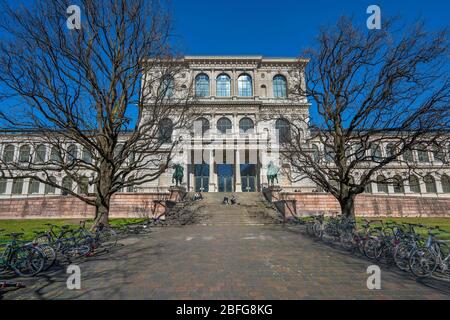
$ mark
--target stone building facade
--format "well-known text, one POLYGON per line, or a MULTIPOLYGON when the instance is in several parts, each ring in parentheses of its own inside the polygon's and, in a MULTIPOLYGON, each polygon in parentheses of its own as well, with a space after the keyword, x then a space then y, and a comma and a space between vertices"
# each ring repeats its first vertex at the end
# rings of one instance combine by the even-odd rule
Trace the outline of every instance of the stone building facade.
MULTIPOLYGON (((183 69, 170 86, 184 90, 192 90, 195 97, 195 121, 193 126, 179 132, 171 132, 171 136, 183 136, 183 142, 172 161, 184 167, 184 177, 182 185, 189 191, 218 192, 258 192, 268 185, 267 176, 267 168, 271 162, 281 169, 278 184, 287 192, 321 192, 312 181, 304 180, 293 182, 290 164, 283 161, 278 152, 280 132, 287 130, 291 115, 300 116, 308 120, 310 105, 305 97, 293 94, 291 89, 300 77, 305 77, 293 67, 309 61, 290 58, 266 58, 259 56, 186 56, 181 61, 183 69)), ((450 167, 443 166, 434 152, 430 150, 424 153, 412 153, 411 160, 418 163, 423 175, 413 176, 400 186, 378 184, 374 183, 367 188, 367 193, 377 195, 450 198, 450 167)), ((0 179, 0 198, 39 197, 61 195, 61 191, 45 185, 25 180, 0 179)), ((6 161, 20 161, 21 158, 40 153, 44 157, 51 157, 51 149, 44 147, 40 150, 32 150, 22 135, 13 133, 0 135, 0 156, 6 161)), ((172 184, 173 169, 170 169, 158 179, 145 185, 126 189, 122 193, 155 193, 166 192, 172 184)), ((397 175, 403 178, 409 171, 400 164, 394 163, 378 174, 393 177, 397 175)), ((75 145, 73 149, 76 157, 88 157, 82 148, 75 145)), ((93 192, 93 186, 77 186, 82 191, 93 192)), ((381 155, 385 155, 387 146, 381 145, 380 149, 381 155)), ((62 183, 65 177, 56 174, 54 178, 62 183)), ((446 158, 450 157, 450 145, 444 152, 446 158)), ((169 95, 179 94, 170 89, 169 95)), ((304 128, 306 135, 309 128, 304 128)))

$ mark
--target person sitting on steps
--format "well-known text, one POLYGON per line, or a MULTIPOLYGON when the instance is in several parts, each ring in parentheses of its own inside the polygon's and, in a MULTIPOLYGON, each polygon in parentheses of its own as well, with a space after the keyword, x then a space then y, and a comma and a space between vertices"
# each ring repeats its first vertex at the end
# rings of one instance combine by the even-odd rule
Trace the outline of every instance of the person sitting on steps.
POLYGON ((203 197, 201 193, 200 192, 196 192, 192 198, 193 201, 198 201, 203 199, 203 197))
POLYGON ((229 200, 227 196, 224 196, 224 198, 222 204, 224 204, 228 205, 229 204, 229 200))
POLYGON ((233 205, 237 204, 237 199, 235 195, 233 194, 231 198, 231 204, 233 205))

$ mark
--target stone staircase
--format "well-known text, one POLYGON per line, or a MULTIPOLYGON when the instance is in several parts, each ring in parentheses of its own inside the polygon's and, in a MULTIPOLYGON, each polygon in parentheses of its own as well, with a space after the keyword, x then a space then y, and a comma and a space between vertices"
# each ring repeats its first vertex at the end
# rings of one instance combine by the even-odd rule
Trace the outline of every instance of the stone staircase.
POLYGON ((236 193, 238 205, 227 205, 221 204, 225 195, 231 197, 231 193, 203 193, 204 200, 194 203, 193 206, 195 207, 197 219, 197 223, 203 225, 212 225, 216 226, 225 225, 259 225, 279 223, 277 213, 269 206, 264 202, 260 193, 236 193))

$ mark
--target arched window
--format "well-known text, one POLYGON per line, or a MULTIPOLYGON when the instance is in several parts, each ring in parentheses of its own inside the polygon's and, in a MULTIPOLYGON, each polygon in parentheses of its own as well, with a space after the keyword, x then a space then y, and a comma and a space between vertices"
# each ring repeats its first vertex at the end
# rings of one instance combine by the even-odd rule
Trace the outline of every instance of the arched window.
POLYGON ((241 133, 248 133, 253 132, 254 128, 254 124, 252 120, 250 118, 246 117, 244 118, 242 118, 239 123, 239 128, 241 133))
POLYGON ((216 95, 219 97, 227 97, 231 96, 231 80, 229 76, 225 74, 222 74, 217 77, 216 82, 216 95))
POLYGON ((249 97, 253 96, 252 82, 252 78, 249 75, 245 74, 238 77, 238 95, 242 97, 249 97))
POLYGON ((12 192, 12 194, 19 195, 23 193, 23 179, 19 178, 15 178, 17 179, 13 179, 12 192))
POLYGON ((450 177, 445 174, 441 176, 441 182, 443 193, 450 193, 450 177))
POLYGON ((335 158, 335 154, 331 147, 327 146, 325 146, 325 162, 329 163, 333 163, 335 158))
POLYGON ((89 191, 89 178, 87 177, 82 177, 78 186, 78 193, 84 195, 88 195, 89 191))
POLYGON ((409 178, 409 183, 410 191, 413 193, 419 193, 421 192, 420 188, 420 184, 419 180, 415 175, 411 175, 409 178))
POLYGON ((442 163, 445 162, 445 153, 443 149, 435 146, 432 149, 434 160, 436 162, 442 163))
POLYGON ((38 145, 36 148, 36 152, 35 163, 40 164, 44 163, 46 160, 46 155, 47 151, 46 150, 46 146, 44 145, 38 145))
POLYGON ((133 193, 135 190, 134 185, 132 183, 133 180, 135 179, 134 176, 130 176, 127 181, 130 185, 129 184, 126 188, 126 192, 131 193, 133 193))
POLYGON ((74 144, 73 144, 68 147, 67 155, 67 159, 68 163, 72 163, 76 161, 78 157, 78 147, 74 144))
POLYGON ((159 137, 160 141, 164 143, 168 143, 172 142, 173 127, 173 123, 171 119, 167 118, 165 118, 160 121, 159 126, 159 137))
POLYGON ((396 147, 394 143, 388 143, 386 146, 386 155, 388 158, 391 157, 395 156, 396 152, 396 147))
POLYGON ((14 157, 15 149, 14 145, 8 145, 4 148, 3 157, 3 161, 6 163, 10 163, 14 161, 14 157))
POLYGON ((419 162, 426 163, 428 163, 430 161, 427 148, 425 145, 420 145, 418 148, 417 152, 418 154, 418 158, 419 162))
POLYGON ((260 96, 263 97, 267 97, 267 89, 266 85, 261 85, 260 90, 260 96))
POLYGON ((1 178, 0 179, 0 194, 5 194, 6 192, 7 183, 7 179, 1 178))
POLYGON ((210 122, 205 118, 203 117, 201 117, 197 119, 195 124, 194 125, 196 131, 200 131, 201 128, 201 135, 204 136, 210 129, 210 122))
POLYGON ((414 159, 412 150, 409 150, 409 149, 404 152, 403 157, 405 162, 410 163, 414 162, 414 159))
MULTIPOLYGON (((56 188, 53 186, 49 184, 47 184, 45 185, 45 189, 44 193, 47 194, 55 194, 56 192, 56 188)), ((55 184, 56 184, 56 178, 54 177, 50 177, 49 180, 51 182, 55 184)))
POLYGON ((210 88, 209 77, 205 74, 200 74, 196 76, 195 85, 195 92, 197 97, 208 97, 210 94, 210 88))
POLYGON ((355 156, 357 160, 362 160, 364 159, 366 154, 366 150, 362 143, 356 143, 354 146, 354 156, 355 156))
POLYGON ((168 75, 163 77, 161 84, 159 88, 159 96, 161 96, 165 98, 170 98, 174 96, 175 84, 173 77, 172 77, 168 75))
POLYGON ((62 158, 58 148, 56 146, 52 148, 51 151, 50 159, 53 164, 60 164, 62 162, 62 158))
POLYGON ((83 148, 82 156, 82 160, 86 163, 91 164, 92 162, 92 154, 89 149, 88 150, 85 146, 85 148, 83 148))
POLYGON ((377 189, 379 193, 388 193, 388 185, 387 185, 385 177, 382 175, 381 175, 377 177, 377 189))
POLYGON ((371 147, 371 153, 373 161, 380 161, 382 159, 382 155, 380 146, 377 144, 373 144, 371 147))
POLYGON ((26 163, 30 162, 31 147, 28 145, 24 145, 20 147, 19 152, 19 162, 26 163))
POLYGON ((73 183, 72 179, 70 177, 66 176, 67 177, 64 177, 62 181, 62 185, 63 189, 67 189, 65 190, 62 190, 62 195, 64 195, 64 196, 69 194, 69 192, 67 191, 66 190, 69 190, 72 191, 73 183))
POLYGON ((40 190, 40 183, 39 181, 32 178, 31 178, 29 183, 28 190, 28 194, 38 194, 40 190))
POLYGON ((275 124, 275 129, 278 130, 279 139, 280 143, 285 143, 289 141, 290 141, 290 126, 289 122, 285 119, 281 118, 282 119, 278 119, 275 124))
POLYGON ((225 117, 223 117, 219 119, 217 123, 217 129, 219 133, 224 134, 232 130, 232 125, 231 121, 227 118, 225 117))
POLYGON ((393 177, 393 183, 394 193, 404 193, 404 188, 403 179, 399 176, 398 175, 393 177))
POLYGON ((425 176, 424 181, 427 193, 435 193, 437 192, 435 180, 433 176, 429 175, 426 175, 428 176, 425 176))
POLYGON ((276 75, 273 79, 273 83, 274 97, 277 98, 287 98, 287 82, 285 77, 281 75, 276 75))

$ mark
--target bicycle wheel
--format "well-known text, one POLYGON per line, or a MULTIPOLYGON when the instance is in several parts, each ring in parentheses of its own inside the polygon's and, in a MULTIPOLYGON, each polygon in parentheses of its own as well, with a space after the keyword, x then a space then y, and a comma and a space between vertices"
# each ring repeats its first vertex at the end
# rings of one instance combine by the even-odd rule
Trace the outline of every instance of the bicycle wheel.
POLYGON ((39 250, 33 247, 29 246, 23 246, 14 250, 11 255, 9 263, 14 272, 20 276, 26 277, 30 277, 35 275, 42 271, 45 264, 45 257, 43 253, 39 250))
POLYGON ((109 228, 103 228, 103 229, 99 231, 98 240, 100 244, 101 245, 107 247, 113 247, 117 245, 117 242, 118 238, 117 234, 113 229, 109 228))
POLYGON ((87 255, 95 249, 94 245, 94 241, 91 237, 86 235, 86 236, 75 239, 73 242, 67 243, 64 247, 62 251, 62 253, 67 259, 80 257, 81 256, 85 256, 87 255))
POLYGON ((436 259, 435 255, 427 248, 418 248, 412 252, 409 260, 409 264, 410 270, 414 276, 421 278, 428 277, 432 275, 435 270, 437 266, 436 259))
POLYGON ((351 250, 354 246, 354 237, 352 232, 350 231, 346 231, 340 234, 340 243, 342 247, 346 250, 351 250))
POLYGON ((57 258, 56 251, 48 244, 40 244, 38 247, 38 249, 40 249, 44 255, 45 257, 45 264, 43 268, 43 271, 45 271, 51 268, 55 263, 57 258))
POLYGON ((370 259, 376 259, 379 257, 377 256, 379 253, 379 248, 381 245, 380 241, 377 239, 372 238, 365 241, 364 246, 364 254, 370 259))
POLYGON ((413 249, 413 248, 410 244, 406 243, 400 243, 399 245, 395 247, 394 252, 393 258, 396 265, 400 270, 405 271, 409 271, 410 269, 409 265, 410 255, 413 249))

